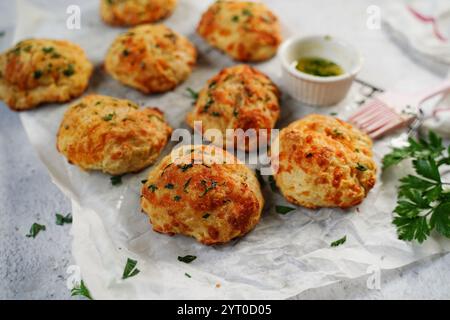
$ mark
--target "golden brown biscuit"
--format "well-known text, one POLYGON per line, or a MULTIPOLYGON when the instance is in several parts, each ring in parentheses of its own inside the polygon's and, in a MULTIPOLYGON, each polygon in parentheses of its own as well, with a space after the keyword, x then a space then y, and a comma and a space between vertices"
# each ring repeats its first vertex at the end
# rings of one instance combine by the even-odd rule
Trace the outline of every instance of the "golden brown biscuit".
POLYGON ((274 56, 282 40, 281 29, 278 19, 264 4, 260 3, 241 1, 217 1, 204 13, 197 28, 197 32, 211 45, 226 53, 234 59, 240 61, 252 61, 254 62, 266 60, 274 56))
POLYGON ((12 110, 27 110, 44 103, 59 102, 65 102, 81 95, 87 87, 93 68, 82 49, 78 46, 68 41, 41 39, 30 39, 18 43, 11 49, 0 55, 0 97, 12 110))
POLYGON ((155 231, 168 234, 181 234, 194 237, 200 242, 208 245, 225 243, 237 237, 242 236, 252 230, 259 221, 264 202, 260 189, 259 183, 254 173, 233 156, 222 149, 212 146, 185 146, 172 151, 173 159, 170 155, 164 158, 152 171, 142 189, 141 203, 143 210, 149 217, 155 231))
POLYGON ((87 170, 99 170, 114 175, 120 175, 131 172, 136 172, 154 163, 167 142, 172 130, 165 121, 162 112, 156 108, 140 108, 133 102, 100 95, 90 95, 84 97, 68 109, 65 114, 57 135, 57 150, 65 155, 69 162, 87 170))
POLYGON ((275 175, 276 183, 287 200, 296 204, 310 208, 327 207, 336 207, 347 208, 361 203, 376 181, 376 165, 372 157, 372 141, 368 136, 344 121, 332 117, 321 115, 310 115, 302 119, 294 122, 280 131, 279 142, 280 149, 279 156, 279 170, 275 175))
POLYGON ((126 33, 121 35, 114 41, 107 54, 105 62, 105 67, 108 73, 117 80, 124 84, 135 88, 145 93, 156 93, 170 91, 187 78, 191 73, 196 61, 196 50, 186 37, 180 35, 160 23, 159 25, 144 25, 131 29, 126 33))
POLYGON ((108 24, 122 26, 133 26, 145 23, 155 22, 168 16, 172 13, 176 6, 178 0, 101 0, 101 6, 100 10, 102 19, 108 24))
MULTIPOLYGON (((221 72, 208 81, 204 88, 199 92, 199 96, 192 111, 188 115, 186 121, 192 127, 194 127, 194 121, 202 121, 203 132, 209 129, 216 129, 220 130, 223 136, 223 144, 227 145, 226 132, 227 129, 244 129, 242 130, 255 129, 259 134, 259 129, 267 129, 269 136, 271 130, 275 125, 280 113, 279 98, 280 93, 277 87, 266 75, 247 65, 239 65, 232 67, 223 69, 221 72)), ((245 142, 241 139, 233 140, 228 138, 229 143, 233 141, 239 146, 238 143, 245 143, 245 149, 251 149, 255 146, 250 138, 245 142)), ((261 133, 260 137, 265 136, 261 133)))

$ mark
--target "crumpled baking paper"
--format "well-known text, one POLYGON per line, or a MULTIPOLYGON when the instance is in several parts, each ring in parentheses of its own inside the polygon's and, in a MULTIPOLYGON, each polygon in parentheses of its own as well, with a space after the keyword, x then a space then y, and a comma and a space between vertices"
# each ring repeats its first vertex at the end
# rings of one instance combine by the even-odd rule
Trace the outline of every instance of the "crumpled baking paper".
MULTIPOLYGON (((396 194, 396 181, 411 169, 406 165, 388 171, 378 182, 363 204, 350 210, 324 209, 316 211, 300 208, 286 215, 275 214, 274 205, 287 205, 279 192, 272 192, 267 183, 264 189, 266 208, 260 222, 253 231, 243 238, 221 246, 203 246, 193 239, 179 235, 172 237, 153 232, 146 216, 141 213, 139 202, 141 183, 151 168, 138 174, 125 176, 121 186, 112 186, 109 176, 96 172, 85 172, 68 164, 65 158, 56 151, 56 131, 68 105, 46 105, 36 110, 20 114, 22 122, 32 144, 47 167, 53 182, 72 200, 74 221, 72 231, 74 236, 73 251, 76 263, 81 267, 82 276, 94 299, 282 299, 294 296, 307 289, 319 287, 344 279, 360 277, 378 269, 391 269, 400 267, 432 255, 450 250, 450 241, 435 235, 421 246, 397 240, 396 229, 391 223, 396 194), (137 276, 121 281, 127 258, 135 259, 140 272, 137 276), (188 265, 178 261, 176 257, 190 254, 198 258, 188 265), (345 235, 348 239, 344 245, 333 248, 329 244, 345 235)), ((209 77, 233 62, 201 41, 195 34, 195 27, 202 12, 211 1, 181 0, 175 13, 164 23, 187 36, 196 44, 200 54, 197 68, 188 80, 174 91, 163 95, 145 96, 134 90, 124 87, 106 75, 101 66, 103 58, 110 43, 122 29, 108 27, 100 21, 97 1, 78 1, 82 6, 82 30, 70 30, 66 28, 66 15, 51 15, 47 12, 31 8, 28 2, 19 0, 19 11, 22 16, 16 38, 35 37, 67 38, 81 45, 97 67, 88 91, 134 100, 145 106, 157 106, 163 110, 172 126, 186 128, 184 118, 192 103, 186 91, 187 86, 198 90, 209 77)), ((352 101, 361 99, 368 89, 355 83, 347 100, 332 108, 313 108, 301 105, 283 95, 281 119, 278 124, 280 128, 308 113, 337 113, 343 120, 358 105, 352 101)), ((256 66, 267 73, 280 85, 280 67, 277 58, 256 66)), ((391 139, 376 142, 374 150, 377 163, 388 150, 391 139)), ((266 1, 282 17, 282 1, 266 1)), ((173 142, 165 148, 165 155, 175 146, 173 142)))

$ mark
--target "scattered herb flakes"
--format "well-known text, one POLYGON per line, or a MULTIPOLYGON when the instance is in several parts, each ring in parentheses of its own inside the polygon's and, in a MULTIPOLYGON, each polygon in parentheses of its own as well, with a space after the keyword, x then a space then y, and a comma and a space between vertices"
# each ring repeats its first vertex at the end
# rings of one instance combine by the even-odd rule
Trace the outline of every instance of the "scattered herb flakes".
POLYGON ((283 215, 295 210, 296 210, 296 208, 284 206, 280 206, 278 204, 275 208, 277 213, 279 214, 283 214, 283 215))
POLYGON ((333 136, 338 137, 344 136, 343 135, 343 133, 337 129, 334 129, 333 132, 333 136))
POLYGON ((191 164, 185 164, 177 166, 183 171, 181 172, 185 172, 189 169, 193 167, 193 163, 189 163, 191 164))
POLYGON ((336 116, 339 114, 336 112, 330 112, 330 115, 332 116, 336 116))
POLYGON ((126 57, 129 56, 130 52, 126 49, 125 48, 122 52, 122 55, 126 57))
POLYGON ((205 188, 204 192, 200 195, 200 197, 204 197, 208 192, 216 188, 217 186, 217 182, 215 181, 211 181, 210 186, 208 186, 206 180, 202 180, 201 183, 205 188))
POLYGON ((239 22, 239 16, 238 15, 234 15, 231 20, 233 21, 231 22, 239 22))
POLYGON ((34 80, 35 78, 36 80, 41 78, 43 74, 44 73, 40 70, 35 70, 37 71, 34 71, 33 76, 34 80))
POLYGON ((163 176, 166 170, 174 164, 172 163, 171 163, 167 165, 163 170, 161 174, 161 176, 163 176))
POLYGON ((183 257, 182 256, 178 256, 178 261, 183 262, 188 264, 195 260, 198 257, 191 255, 187 255, 183 257))
POLYGON ((136 268, 137 262, 138 261, 128 258, 123 272, 122 279, 126 279, 138 275, 136 274, 140 273, 140 270, 136 268))
POLYGON ((222 115, 218 112, 212 112, 212 116, 216 117, 220 117, 222 115))
POLYGON ((171 33, 165 34, 164 37, 168 39, 174 43, 175 44, 176 44, 177 38, 178 38, 176 34, 172 32, 171 33))
POLYGON ((252 10, 250 10, 246 8, 242 10, 242 14, 246 16, 250 16, 249 17, 253 15, 251 11, 252 10))
POLYGON ((149 181, 146 179, 145 180, 141 180, 141 184, 145 184, 149 181))
POLYGON ((208 219, 210 216, 210 214, 208 213, 205 214, 201 217, 204 219, 208 219))
POLYGON ((185 193, 188 193, 187 189, 192 179, 192 177, 188 179, 184 185, 183 190, 185 193))
POLYGON ((73 66, 73 64, 69 64, 65 70, 63 72, 64 75, 68 77, 69 77, 75 74, 74 64, 73 66))
POLYGON ((189 278, 193 278, 192 277, 190 274, 186 273, 185 272, 185 276, 189 278))
POLYGON ((71 296, 82 296, 90 300, 93 300, 90 293, 88 289, 85 285, 83 280, 81 280, 81 281, 78 285, 74 286, 71 290, 71 296))
POLYGON ((61 215, 63 214, 56 213, 56 225, 63 226, 61 225, 67 224, 71 224, 72 222, 72 217, 71 213, 69 213, 65 216, 61 215))
POLYGON ((195 91, 191 88, 187 87, 189 88, 186 89, 191 96, 192 99, 196 101, 197 101, 198 97, 199 97, 199 93, 195 91))
POLYGON ((306 154, 306 158, 312 158, 313 157, 313 153, 310 153, 310 152, 306 154))
POLYGON ((272 191, 275 192, 277 191, 276 182, 273 176, 269 176, 268 178, 270 186, 272 191))
POLYGON ((45 231, 47 226, 36 223, 33 223, 33 224, 30 229, 29 234, 26 235, 26 237, 30 237, 35 238, 40 231, 45 231))
POLYGON ((238 117, 239 113, 236 108, 235 110, 234 108, 233 112, 233 116, 236 117, 238 117))
POLYGON ((115 114, 116 113, 112 113, 108 114, 102 117, 104 118, 101 118, 105 121, 110 121, 114 118, 115 114))
POLYGON ((210 94, 208 95, 208 99, 206 103, 203 108, 203 112, 207 112, 211 106, 214 102, 214 100, 210 94))
POLYGON ((154 193, 158 188, 156 185, 152 184, 147 187, 149 188, 147 189, 152 190, 150 191, 154 193))
POLYGON ((346 234, 345 236, 340 239, 339 239, 335 241, 330 244, 331 247, 336 247, 341 245, 345 243, 347 238, 346 239, 346 234))
POLYGON ((216 81, 211 81, 211 82, 208 87, 210 89, 214 89, 216 87, 217 83, 216 81))
POLYGON ((174 201, 179 202, 181 200, 181 196, 176 195, 174 198, 174 201))
POLYGON ((112 185, 114 186, 121 185, 122 183, 122 177, 124 176, 120 175, 118 176, 112 176, 110 179, 112 185))
POLYGON ((165 188, 168 189, 174 189, 174 184, 170 183, 169 183, 165 185, 165 188))
POLYGON ((53 52, 54 50, 54 48, 52 47, 45 47, 41 50, 46 54, 48 54, 53 52))
POLYGON ((368 169, 367 167, 362 164, 358 163, 356 167, 356 169, 362 172, 367 171, 368 169))

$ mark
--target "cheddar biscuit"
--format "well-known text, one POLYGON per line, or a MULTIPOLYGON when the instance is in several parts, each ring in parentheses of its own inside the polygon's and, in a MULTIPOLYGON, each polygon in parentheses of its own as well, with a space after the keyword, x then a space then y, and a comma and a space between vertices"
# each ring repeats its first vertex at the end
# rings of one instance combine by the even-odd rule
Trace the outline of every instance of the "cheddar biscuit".
POLYGON ((281 28, 277 18, 264 4, 260 3, 241 1, 218 1, 211 5, 203 15, 197 29, 198 34, 204 38, 209 44, 228 54, 232 58, 239 61, 252 61, 254 62, 267 60, 275 55, 282 40, 281 33, 281 28))
POLYGON ((344 121, 332 117, 320 115, 310 115, 302 119, 294 122, 287 127, 281 130, 279 137, 279 168, 275 176, 276 183, 287 200, 296 204, 310 208, 329 207, 336 207, 347 208, 361 203, 376 182, 376 165, 372 157, 372 141, 368 136, 344 121))
POLYGON ((133 26, 145 23, 149 23, 157 21, 167 17, 173 12, 177 4, 177 0, 101 0, 101 4, 100 11, 102 19, 109 24, 119 26, 133 26))
POLYGON ((210 129, 218 129, 222 134, 224 146, 233 141, 239 148, 245 143, 245 149, 249 150, 255 147, 256 139, 233 139, 237 136, 227 136, 226 129, 241 129, 245 131, 252 129, 262 138, 267 139, 279 116, 280 111, 279 100, 280 93, 277 87, 266 75, 247 65, 239 65, 223 69, 221 72, 208 81, 204 88, 200 92, 193 110, 187 115, 187 123, 194 128, 194 121, 201 121, 203 131, 210 129), (260 129, 267 129, 265 133, 260 129))
POLYGON ((0 55, 0 97, 12 110, 25 110, 34 108, 43 103, 65 102, 81 95, 87 88, 93 67, 82 49, 77 45, 67 41, 43 39, 29 39, 18 43, 11 49, 0 55))
POLYGON ((189 145, 174 150, 171 155, 164 158, 149 174, 147 182, 143 185, 141 203, 143 211, 148 215, 155 231, 167 234, 181 234, 193 237, 200 242, 207 245, 220 244, 228 242, 233 239, 244 235, 254 228, 259 221, 264 203, 259 183, 254 173, 233 156, 222 149, 211 146, 193 146, 189 145))
POLYGON ((137 89, 148 94, 165 92, 173 89, 180 83, 187 79, 191 73, 196 61, 196 50, 186 37, 182 36, 160 23, 159 25, 144 25, 136 27, 121 35, 114 41, 107 54, 105 62, 105 67, 108 73, 114 78, 124 84, 137 89))
POLYGON ((68 160, 72 164, 76 165, 85 170, 99 170, 112 175, 121 175, 127 173, 139 171, 155 162, 161 151, 167 143, 172 130, 165 121, 162 112, 155 108, 139 108, 134 102, 101 95, 88 95, 73 105, 66 111, 57 135, 57 148, 68 160))

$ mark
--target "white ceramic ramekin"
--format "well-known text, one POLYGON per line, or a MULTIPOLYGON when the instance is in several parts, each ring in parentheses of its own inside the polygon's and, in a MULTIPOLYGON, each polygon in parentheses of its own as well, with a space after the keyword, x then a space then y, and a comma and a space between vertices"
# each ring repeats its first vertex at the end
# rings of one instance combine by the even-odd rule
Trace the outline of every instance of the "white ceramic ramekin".
POLYGON ((344 41, 331 36, 322 36, 294 37, 287 40, 281 45, 278 54, 281 61, 283 72, 283 80, 288 92, 293 98, 309 105, 322 106, 328 106, 336 104, 345 98, 357 74, 361 69, 363 60, 361 55, 358 50, 351 45, 344 41), (344 69, 345 73, 338 76, 326 77, 322 77, 311 75, 301 72, 296 69, 296 61, 302 57, 319 57, 330 60, 338 64, 344 69))

